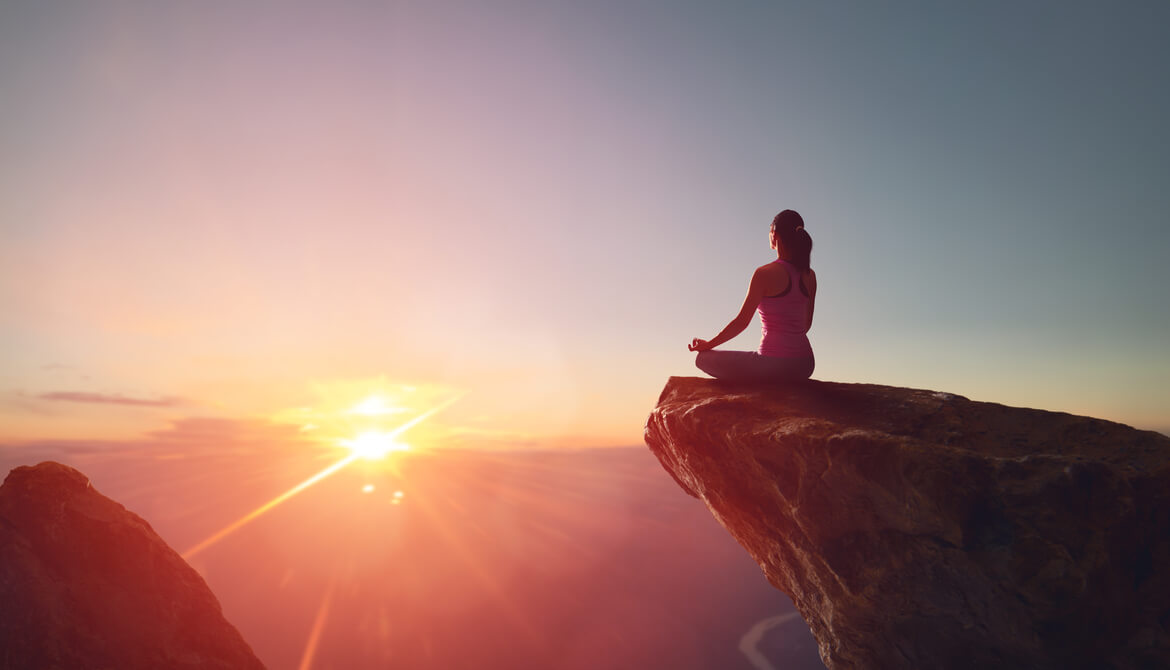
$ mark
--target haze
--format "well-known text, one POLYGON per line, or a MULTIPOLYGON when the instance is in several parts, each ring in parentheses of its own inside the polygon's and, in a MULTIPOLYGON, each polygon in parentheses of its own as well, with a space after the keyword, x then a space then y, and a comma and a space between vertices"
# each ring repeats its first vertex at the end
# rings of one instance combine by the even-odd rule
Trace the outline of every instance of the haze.
MULTIPOLYGON (((982 3, 977 6, 811 7, 786 3, 238 3, 225 4, 28 3, 0 9, 0 146, 0 365, 3 371, 2 440, 135 439, 195 416, 249 423, 321 401, 313 384, 431 384, 470 394, 439 422, 461 430, 462 444, 637 444, 643 420, 668 374, 697 374, 684 344, 714 334, 735 312, 753 267, 768 260, 767 224, 782 207, 802 211, 813 235, 822 291, 812 337, 820 378, 931 388, 999 402, 1091 414, 1149 428, 1166 429, 1170 269, 1166 270, 1170 98, 1165 3, 982 3)), ((728 346, 755 348, 756 325, 728 346)))

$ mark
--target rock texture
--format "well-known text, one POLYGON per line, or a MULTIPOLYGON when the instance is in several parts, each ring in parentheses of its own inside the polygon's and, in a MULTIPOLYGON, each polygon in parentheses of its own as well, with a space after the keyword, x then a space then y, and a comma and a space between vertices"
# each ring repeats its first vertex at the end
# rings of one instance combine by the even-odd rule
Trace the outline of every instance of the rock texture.
POLYGON ((219 604, 201 577, 161 540, 144 520, 97 492, 82 473, 55 462, 13 469, 0 489, 0 669, 118 669, 263 669, 262 665, 234 627, 223 618, 219 604))
POLYGON ((740 386, 704 379, 671 377, 646 425, 645 441, 683 490, 703 500, 717 519, 755 558, 771 583, 791 597, 819 641, 822 658, 829 668, 1170 668, 1170 437, 1097 419, 974 401, 950 394, 873 385, 809 382, 785 388, 740 386))

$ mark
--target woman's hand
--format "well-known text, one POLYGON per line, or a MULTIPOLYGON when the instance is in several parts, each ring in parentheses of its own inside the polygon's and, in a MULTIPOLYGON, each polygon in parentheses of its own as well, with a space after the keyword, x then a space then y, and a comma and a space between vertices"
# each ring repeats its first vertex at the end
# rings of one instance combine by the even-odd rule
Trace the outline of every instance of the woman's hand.
POLYGON ((699 338, 694 338, 688 346, 688 351, 698 352, 710 350, 714 347, 710 342, 699 338))

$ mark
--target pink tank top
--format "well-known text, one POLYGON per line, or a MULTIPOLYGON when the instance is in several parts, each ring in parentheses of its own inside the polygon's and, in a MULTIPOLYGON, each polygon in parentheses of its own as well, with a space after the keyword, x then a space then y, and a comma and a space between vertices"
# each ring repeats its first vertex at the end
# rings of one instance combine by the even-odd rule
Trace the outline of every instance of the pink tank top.
POLYGON ((807 320, 807 311, 810 298, 801 282, 801 272, 789 262, 777 259, 784 266, 789 276, 789 287, 782 293, 775 296, 764 296, 758 307, 762 329, 762 334, 759 350, 760 355, 779 357, 811 357, 813 353, 806 334, 809 328, 807 320))

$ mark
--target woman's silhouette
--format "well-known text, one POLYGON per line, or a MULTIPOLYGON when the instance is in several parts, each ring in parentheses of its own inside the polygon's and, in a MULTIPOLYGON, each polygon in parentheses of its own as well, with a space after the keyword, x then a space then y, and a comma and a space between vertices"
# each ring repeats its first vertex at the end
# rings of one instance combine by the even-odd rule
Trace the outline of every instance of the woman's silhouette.
POLYGON ((811 346, 806 334, 811 326, 817 285, 815 273, 809 267, 812 239, 805 229, 802 217, 794 210, 784 210, 775 217, 771 225, 770 246, 777 251, 777 260, 756 269, 740 312, 721 332, 709 341, 695 338, 687 349, 699 352, 696 361, 697 367, 715 378, 744 381, 791 381, 807 379, 812 373, 815 363, 811 346), (740 334, 749 325, 753 313, 758 310, 761 318, 762 334, 759 351, 719 351, 714 348, 740 334))

